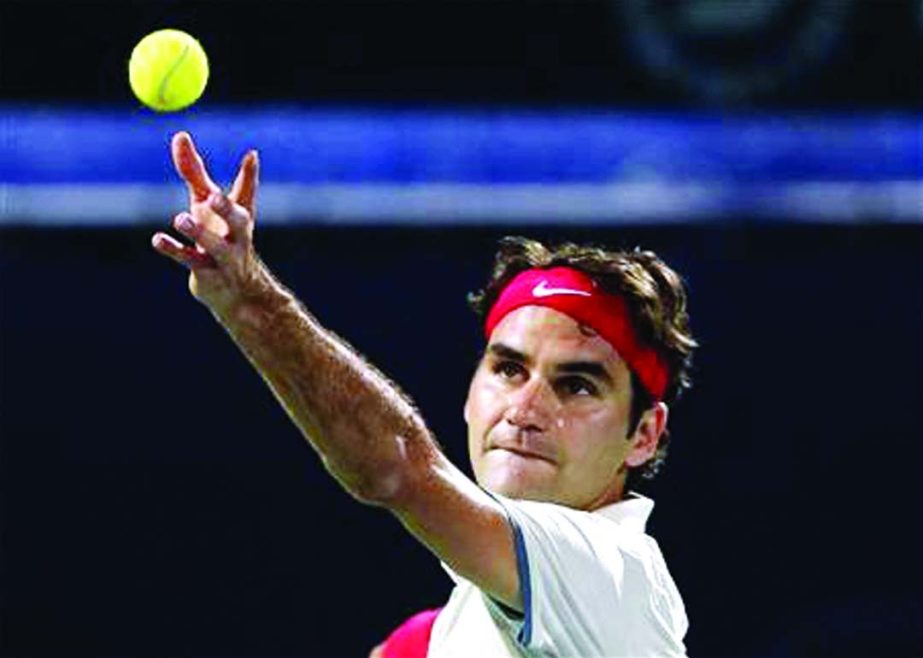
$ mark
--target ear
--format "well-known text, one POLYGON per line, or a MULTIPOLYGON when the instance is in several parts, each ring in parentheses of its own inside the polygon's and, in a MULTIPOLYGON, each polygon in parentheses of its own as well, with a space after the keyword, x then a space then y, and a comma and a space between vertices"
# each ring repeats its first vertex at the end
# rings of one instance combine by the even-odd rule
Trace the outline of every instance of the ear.
POLYGON ((668 407, 664 402, 659 402, 644 412, 634 434, 631 438, 632 446, 625 459, 625 465, 632 468, 640 466, 650 460, 655 455, 659 441, 666 427, 668 418, 668 407))

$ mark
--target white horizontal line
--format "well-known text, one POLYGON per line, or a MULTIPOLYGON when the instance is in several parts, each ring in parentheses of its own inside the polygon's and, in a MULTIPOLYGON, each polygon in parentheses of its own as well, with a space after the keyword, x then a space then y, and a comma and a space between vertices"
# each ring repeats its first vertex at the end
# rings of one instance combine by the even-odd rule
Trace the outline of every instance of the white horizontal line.
MULTIPOLYGON (((779 222, 856 222, 923 223, 923 181, 860 182, 811 182, 744 184, 724 182, 649 182, 606 184, 514 184, 492 185, 464 184, 263 184, 258 195, 258 222, 269 224, 422 224, 522 223, 529 224, 676 223, 754 219, 779 222)), ((169 223, 172 216, 188 205, 183 185, 115 184, 4 184, 0 186, 0 225, 62 225, 125 226, 169 223)))

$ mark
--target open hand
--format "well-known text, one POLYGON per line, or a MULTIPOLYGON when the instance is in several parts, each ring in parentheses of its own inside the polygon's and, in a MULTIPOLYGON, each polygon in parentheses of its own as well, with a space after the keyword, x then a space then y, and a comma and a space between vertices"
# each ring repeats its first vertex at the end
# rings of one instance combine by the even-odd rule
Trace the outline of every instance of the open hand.
POLYGON ((190 268, 189 291, 214 312, 220 314, 245 298, 259 272, 260 263, 253 249, 254 207, 259 165, 256 151, 249 151, 242 160, 231 191, 226 195, 211 178, 189 134, 184 131, 173 135, 171 147, 174 164, 178 173, 186 182, 190 197, 189 211, 175 215, 173 226, 182 235, 192 241, 192 245, 184 244, 166 233, 158 232, 152 237, 152 245, 160 253, 190 268))

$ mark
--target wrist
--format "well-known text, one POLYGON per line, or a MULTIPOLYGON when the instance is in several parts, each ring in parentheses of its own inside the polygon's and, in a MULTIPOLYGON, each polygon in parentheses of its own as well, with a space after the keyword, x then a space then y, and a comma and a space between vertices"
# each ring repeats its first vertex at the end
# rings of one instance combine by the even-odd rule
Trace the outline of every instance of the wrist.
POLYGON ((295 300, 294 296, 277 281, 262 262, 256 259, 248 277, 239 287, 236 294, 226 300, 224 304, 213 306, 211 311, 219 321, 232 332, 236 329, 254 329, 258 331, 264 328, 276 314, 291 305, 295 300))

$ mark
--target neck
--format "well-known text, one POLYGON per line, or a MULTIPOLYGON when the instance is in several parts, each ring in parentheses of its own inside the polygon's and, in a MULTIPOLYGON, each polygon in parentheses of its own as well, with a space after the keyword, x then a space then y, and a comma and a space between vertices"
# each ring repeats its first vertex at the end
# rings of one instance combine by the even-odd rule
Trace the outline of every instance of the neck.
POLYGON ((621 474, 613 480, 612 484, 588 505, 584 508, 587 511, 593 511, 611 504, 618 502, 623 499, 625 492, 625 476, 621 474))

